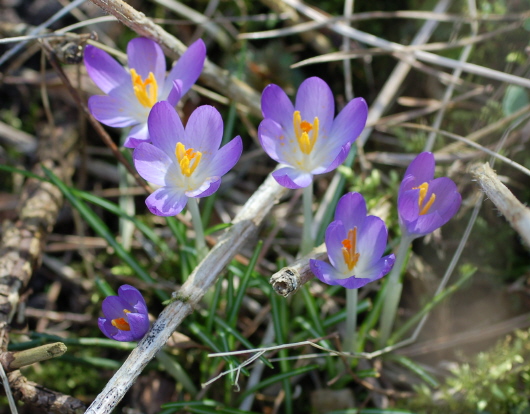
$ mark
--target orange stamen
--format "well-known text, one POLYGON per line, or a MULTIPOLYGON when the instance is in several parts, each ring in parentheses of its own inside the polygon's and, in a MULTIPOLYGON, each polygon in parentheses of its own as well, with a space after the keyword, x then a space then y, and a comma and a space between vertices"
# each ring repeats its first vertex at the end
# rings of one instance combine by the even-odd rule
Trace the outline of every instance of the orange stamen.
MULTIPOLYGON (((112 325, 118 329, 124 331, 130 331, 130 326, 126 319, 124 318, 116 318, 118 319, 113 319, 111 322, 112 325)), ((131 312, 126 309, 122 311, 126 314, 131 312)))
POLYGON ((315 117, 313 123, 301 119, 300 111, 295 111, 293 115, 293 123, 295 134, 301 151, 305 154, 309 154, 311 153, 318 138, 319 128, 319 121, 318 117, 315 117), (311 137, 308 135, 312 132, 311 137))
POLYGON ((434 202, 436 198, 436 196, 433 192, 430 197, 428 201, 424 204, 425 198, 427 194, 429 185, 427 182, 421 184, 421 185, 417 187, 413 187, 412 189, 420 189, 419 193, 418 202, 420 211, 418 215, 422 215, 427 214, 430 208, 434 202))
POLYGON ((345 263, 347 264, 349 270, 351 271, 355 266, 357 264, 360 257, 360 253, 356 253, 357 231, 357 227, 353 227, 355 228, 348 230, 348 237, 341 242, 343 246, 342 251, 345 263))
POLYGON ((195 151, 191 148, 186 149, 182 143, 178 142, 175 149, 175 153, 181 169, 182 174, 188 177, 190 177, 197 167, 202 157, 202 153, 198 151, 195 151))
POLYGON ((141 76, 137 73, 135 69, 130 69, 131 76, 133 88, 136 96, 141 105, 145 107, 150 108, 157 102, 158 92, 158 85, 153 73, 149 72, 148 78, 144 81, 141 76))

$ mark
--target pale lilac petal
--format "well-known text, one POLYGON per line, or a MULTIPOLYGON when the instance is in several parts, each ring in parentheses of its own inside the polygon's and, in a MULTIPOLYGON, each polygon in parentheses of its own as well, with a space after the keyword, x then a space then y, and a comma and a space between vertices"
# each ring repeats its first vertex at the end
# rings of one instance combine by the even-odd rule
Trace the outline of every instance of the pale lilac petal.
POLYGON ((127 331, 117 330, 117 333, 110 339, 113 339, 122 342, 128 342, 135 341, 134 335, 133 335, 132 331, 127 331))
POLYGON ((285 137, 285 132, 277 122, 270 118, 265 118, 260 124, 258 128, 258 136, 261 145, 266 153, 274 160, 279 163, 288 163, 284 153, 291 151, 291 140, 285 137))
POLYGON ((119 86, 128 83, 132 89, 131 81, 131 77, 130 73, 106 52, 92 45, 86 45, 84 52, 84 61, 87 72, 90 77, 94 82, 104 93, 108 93, 119 86))
POLYGON ((305 80, 300 86, 297 93, 295 106, 295 110, 300 111, 302 119, 307 121, 313 123, 315 117, 319 117, 319 135, 328 135, 331 130, 335 113, 334 98, 330 88, 323 80, 317 77, 312 77, 305 80))
POLYGON ((114 319, 123 318, 125 315, 124 310, 127 310, 131 312, 135 309, 123 299, 118 296, 108 296, 103 300, 102 305, 102 311, 106 318, 111 320, 114 319))
POLYGON ((360 228, 366 217, 367 211, 366 204, 363 196, 359 193, 350 192, 341 197, 338 202, 335 213, 334 220, 340 220, 347 230, 352 229, 356 226, 360 228))
POLYGON ((287 132, 293 131, 293 120, 294 108, 292 103, 283 90, 278 85, 270 84, 263 91, 261 101, 262 114, 265 119, 270 118, 276 122, 287 132))
POLYGON ((88 106, 91 113, 98 121, 106 125, 114 127, 126 127, 138 124, 138 120, 134 118, 131 114, 133 110, 127 102, 107 95, 97 95, 89 97, 88 106))
POLYGON ((193 111, 188 120, 185 130, 186 139, 183 143, 186 148, 194 148, 194 150, 203 152, 201 162, 210 162, 214 155, 219 148, 222 141, 223 133, 223 122, 220 114, 213 106, 205 105, 199 107, 193 111))
POLYGON ((430 211, 438 210, 441 214, 451 206, 453 205, 455 196, 460 199, 460 194, 458 193, 456 184, 448 177, 441 177, 430 181, 428 191, 426 195, 425 200, 429 200, 433 192, 436 196, 435 200, 431 206, 429 210, 430 211))
POLYGON ((382 256, 386 248, 388 236, 387 229, 382 219, 376 216, 367 216, 358 230, 357 246, 357 250, 360 254, 359 267, 364 268, 371 264, 382 256))
POLYGON ((337 156, 330 162, 330 160, 321 161, 321 166, 311 171, 314 174, 323 174, 331 171, 335 169, 344 162, 348 155, 350 150, 350 145, 349 143, 341 147, 339 152, 337 156))
POLYGON ((135 313, 127 313, 127 319, 130 327, 130 331, 125 331, 131 333, 132 340, 137 341, 143 338, 149 329, 150 324, 147 314, 135 313))
POLYGON ((153 214, 160 216, 174 216, 180 213, 186 205, 188 199, 182 190, 172 187, 162 187, 151 194, 146 200, 146 205, 153 214))
POLYGON ((176 80, 174 81, 173 81, 171 90, 168 95, 167 100, 170 104, 171 106, 175 107, 178 103, 183 95, 182 90, 182 81, 180 80, 176 80))
POLYGON ((142 143, 150 142, 148 127, 147 123, 143 123, 133 127, 130 132, 123 145, 127 148, 135 148, 142 143))
POLYGON ((400 186, 398 194, 398 200, 400 196, 401 198, 401 194, 414 188, 417 187, 423 183, 424 182, 419 182, 419 181, 415 176, 411 175, 406 175, 402 181, 400 185, 400 186))
POLYGON ((133 151, 133 159, 135 167, 141 177, 147 181, 160 186, 163 186, 167 184, 166 177, 173 162, 162 150, 153 145, 146 143, 142 143, 133 151))
POLYGON ((364 280, 374 281, 379 279, 389 273, 393 266, 395 261, 395 257, 394 253, 389 255, 381 258, 374 263, 368 268, 363 271, 362 274, 359 274, 360 277, 367 277, 364 280))
POLYGON ((418 201, 419 193, 420 189, 416 189, 407 191, 401 194, 398 199, 398 213, 401 220, 408 221, 412 221, 417 219, 420 211, 418 201))
POLYGON ((415 176, 419 183, 427 182, 433 179, 435 170, 435 161, 434 156, 430 151, 421 153, 411 162, 404 175, 405 178, 409 175, 415 176))
POLYGON ((376 279, 364 278, 359 278, 355 276, 351 276, 351 277, 339 280, 337 284, 347 289, 358 289, 373 281, 376 279))
MULTIPOLYGON (((206 56, 206 47, 202 39, 199 39, 191 45, 187 49, 178 60, 169 73, 166 82, 170 85, 174 82, 172 81, 179 79, 182 83, 181 91, 183 96, 197 80, 201 74, 206 56)), ((163 96, 170 91, 166 89, 163 96)))
POLYGON ((103 334, 109 338, 110 339, 114 339, 114 336, 120 331, 115 327, 113 326, 110 320, 105 318, 99 317, 98 320, 98 325, 103 334))
POLYGON ((130 69, 135 69, 138 75, 140 75, 144 81, 148 78, 150 72, 152 72, 158 84, 159 92, 163 90, 166 69, 165 56, 160 46, 152 40, 147 38, 136 38, 129 41, 127 47, 128 65, 130 69))
POLYGON ((213 159, 209 162, 208 167, 209 175, 222 176, 232 169, 239 159, 243 150, 243 144, 240 136, 237 136, 218 150, 213 159))
POLYGON ((118 296, 123 299, 133 307, 136 309, 136 305, 140 302, 145 308, 146 306, 145 300, 139 290, 134 287, 126 284, 119 287, 118 292, 118 296))
POLYGON ((340 143, 341 146, 347 143, 353 143, 357 138, 365 127, 368 111, 367 104, 363 98, 356 98, 349 102, 343 109, 335 119, 329 135, 334 142, 340 143))
POLYGON ((346 275, 347 277, 348 268, 344 260, 342 249, 343 248, 342 241, 347 238, 348 233, 348 229, 345 228, 341 220, 333 221, 327 228, 325 234, 325 242, 329 260, 332 266, 335 267, 343 279, 346 275))
POLYGON ((285 167, 277 170, 272 173, 273 176, 279 184, 287 188, 294 189, 302 188, 306 187, 311 184, 313 178, 312 174, 303 172, 290 167, 285 167))
POLYGON ((187 197, 201 198, 209 196, 216 192, 219 188, 221 183, 221 178, 215 178, 217 179, 207 180, 198 190, 191 192, 186 192, 187 197))
POLYGON ((185 139, 185 135, 184 128, 180 119, 174 108, 166 101, 161 101, 154 105, 149 115, 148 121, 149 135, 152 143, 166 153, 167 156, 171 159, 175 158, 175 151, 177 142, 183 142, 185 139))
POLYGON ((341 273, 336 270, 333 266, 326 262, 314 259, 310 259, 310 266, 311 270, 316 277, 324 283, 331 285, 338 285, 338 282, 342 280, 343 276, 341 273))

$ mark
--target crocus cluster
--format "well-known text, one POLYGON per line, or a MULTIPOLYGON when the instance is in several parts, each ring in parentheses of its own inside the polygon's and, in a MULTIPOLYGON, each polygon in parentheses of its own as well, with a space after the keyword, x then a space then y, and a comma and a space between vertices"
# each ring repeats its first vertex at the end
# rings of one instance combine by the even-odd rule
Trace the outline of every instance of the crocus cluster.
POLYGON ((98 325, 101 330, 108 338, 120 341, 138 341, 145 335, 149 328, 149 321, 146 303, 140 292, 135 288, 129 285, 122 285, 118 290, 118 296, 109 296, 104 299, 102 304, 102 308, 104 316, 98 319, 98 325))
POLYGON ((429 152, 422 152, 414 159, 406 170, 404 178, 400 186, 398 196, 398 212, 400 224, 404 237, 415 238, 423 236, 430 233, 448 222, 457 212, 461 203, 461 196, 458 192, 456 185, 451 179, 444 177, 434 179, 435 163, 433 154, 429 152))
POLYGON ((349 102, 335 119, 335 108, 333 95, 328 85, 320 78, 312 77, 303 81, 298 90, 294 106, 283 90, 279 86, 272 84, 265 88, 262 95, 261 103, 264 120, 259 125, 258 134, 260 142, 264 150, 272 159, 285 166, 273 172, 274 177, 280 185, 293 189, 306 187, 311 184, 314 175, 321 174, 334 170, 346 159, 352 144, 364 128, 367 117, 367 105, 363 98, 356 98, 349 102))
POLYGON ((388 273, 394 264, 395 258, 393 254, 383 256, 387 243, 387 228, 382 219, 376 216, 368 215, 364 198, 360 193, 348 193, 339 200, 336 210, 334 220, 328 227, 326 231, 325 240, 330 264, 323 261, 311 259, 309 264, 314 275, 323 282, 330 285, 339 285, 349 289, 357 289, 371 282, 379 279, 388 273))

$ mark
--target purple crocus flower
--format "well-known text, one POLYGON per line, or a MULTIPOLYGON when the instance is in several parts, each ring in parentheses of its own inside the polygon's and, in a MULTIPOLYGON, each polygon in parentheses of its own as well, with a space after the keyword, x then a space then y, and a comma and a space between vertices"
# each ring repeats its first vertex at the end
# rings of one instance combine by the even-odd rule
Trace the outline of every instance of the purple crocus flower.
POLYGON ((387 229, 382 219, 375 216, 367 216, 366 202, 360 193, 348 193, 339 200, 336 210, 334 220, 328 227, 326 231, 325 242, 330 263, 318 260, 310 259, 310 266, 315 276, 323 282, 330 285, 339 285, 349 289, 357 289, 386 275, 391 269, 395 260, 394 253, 382 258, 387 242, 387 229))
POLYGON ((87 45, 84 54, 84 60, 89 76, 106 95, 99 95, 90 97, 88 104, 91 113, 97 120, 106 125, 114 127, 132 127, 132 128, 123 146, 130 148, 134 148, 141 142, 149 141, 147 121, 150 110, 157 101, 168 100, 174 106, 196 81, 201 73, 205 61, 206 51, 204 42, 200 39, 193 43, 180 58, 166 77, 166 63, 162 48, 155 42, 146 38, 135 38, 129 42, 127 47, 128 69, 123 67, 107 53, 91 45, 87 45))
POLYGON ((451 179, 444 177, 434 179, 435 163, 433 154, 429 152, 422 152, 414 159, 406 170, 404 178, 399 188, 398 201, 398 212, 400 225, 404 235, 413 239, 428 234, 448 222, 457 212, 461 203, 461 196, 458 192, 456 185, 451 179))
POLYGON ((333 95, 328 85, 319 77, 310 77, 303 82, 297 91, 295 106, 279 86, 272 84, 265 88, 262 95, 261 103, 264 120, 259 124, 258 135, 262 146, 266 153, 277 162, 287 166, 273 172, 274 177, 280 185, 293 189, 307 187, 312 181, 313 175, 326 173, 338 167, 347 157, 350 147, 365 126, 368 111, 366 102, 361 98, 352 99, 334 120, 335 109, 333 95))
POLYGON ((242 139, 238 136, 220 149, 223 133, 223 121, 218 111, 212 106, 200 106, 191 114, 185 129, 175 110, 168 102, 163 101, 155 104, 148 118, 148 126, 152 144, 142 143, 134 150, 133 157, 137 171, 144 179, 161 187, 151 194, 146 200, 146 204, 152 213, 161 216, 172 216, 181 212, 186 205, 189 197, 199 198, 211 195, 219 188, 222 176, 228 172, 237 162, 242 152, 242 139))
POLYGON ((138 341, 145 335, 149 328, 149 321, 146 303, 140 292, 135 288, 129 285, 122 285, 118 290, 118 296, 109 296, 104 299, 102 305, 102 309, 105 316, 98 319, 98 325, 101 330, 108 338, 120 341, 138 341))

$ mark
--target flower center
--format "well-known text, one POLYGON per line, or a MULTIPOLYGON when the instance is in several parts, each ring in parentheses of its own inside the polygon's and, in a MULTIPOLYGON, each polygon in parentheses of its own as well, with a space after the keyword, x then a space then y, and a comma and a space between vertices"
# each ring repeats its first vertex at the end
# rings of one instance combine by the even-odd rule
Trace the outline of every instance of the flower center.
POLYGON ((180 166, 182 174, 187 177, 190 177, 197 167, 202 157, 202 153, 198 151, 195 151, 191 148, 186 149, 184 145, 180 142, 177 142, 175 152, 177 160, 180 166))
MULTIPOLYGON (((125 318, 119 318, 111 320, 111 323, 113 326, 122 331, 130 331, 130 326, 128 322, 125 318)), ((130 313, 130 311, 126 309, 123 310, 124 314, 130 313)))
POLYGON ((434 202, 436 198, 436 196, 433 192, 427 202, 425 202, 425 198, 427 194, 429 185, 426 181, 425 183, 424 183, 417 187, 413 187, 412 189, 419 189, 419 195, 418 202, 420 211, 418 215, 422 215, 427 214, 430 208, 434 202))
POLYGON ((307 155, 311 153, 317 140, 319 131, 319 120, 316 116, 312 124, 306 120, 302 120, 301 116, 300 111, 295 111, 293 115, 293 122, 294 130, 301 152, 307 155))
POLYGON ((144 81, 141 76, 137 73, 135 69, 131 68, 130 70, 134 92, 137 98, 141 105, 145 107, 150 108, 157 102, 158 90, 158 85, 153 73, 149 72, 148 78, 144 81))
POLYGON ((348 237, 341 242, 343 246, 342 251, 345 263, 350 271, 354 268, 358 261, 360 257, 360 253, 356 253, 357 231, 357 227, 353 227, 355 228, 348 230, 348 237))

